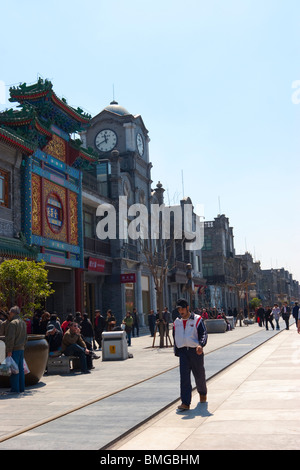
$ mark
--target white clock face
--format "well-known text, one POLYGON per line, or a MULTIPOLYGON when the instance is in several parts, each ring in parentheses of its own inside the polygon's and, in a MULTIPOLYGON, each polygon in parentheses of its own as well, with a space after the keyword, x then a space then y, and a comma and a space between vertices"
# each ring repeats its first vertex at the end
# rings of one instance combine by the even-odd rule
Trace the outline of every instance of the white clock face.
POLYGON ((117 142, 117 136, 115 132, 109 129, 104 129, 98 133, 95 140, 95 144, 98 149, 103 152, 107 152, 111 150, 116 146, 117 142))
POLYGON ((138 151, 141 157, 143 155, 144 151, 144 144, 143 139, 141 135, 142 134, 137 134, 137 137, 136 138, 138 151))

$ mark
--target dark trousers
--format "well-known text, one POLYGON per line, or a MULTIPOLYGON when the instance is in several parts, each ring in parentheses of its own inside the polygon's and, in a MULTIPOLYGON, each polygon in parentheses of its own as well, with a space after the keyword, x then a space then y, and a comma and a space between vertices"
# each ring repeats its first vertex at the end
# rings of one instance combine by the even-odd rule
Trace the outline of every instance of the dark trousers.
POLYGON ((286 325, 286 329, 289 330, 289 315, 282 315, 283 319, 284 320, 286 325))
POLYGON ((63 353, 64 355, 69 356, 74 356, 79 357, 81 369, 82 372, 84 372, 88 369, 90 369, 92 364, 92 360, 90 356, 86 355, 85 352, 84 348, 83 348, 77 344, 72 344, 67 347, 63 353))
POLYGON ((135 331, 136 328, 136 335, 139 336, 139 327, 138 323, 134 323, 132 326, 132 337, 136 336, 135 335, 134 333, 135 331))
POLYGON ((196 384, 197 392, 202 395, 207 395, 207 390, 205 373, 204 362, 204 354, 197 355, 196 348, 179 348, 178 352, 179 354, 180 376, 180 391, 182 403, 190 406, 192 393, 191 374, 192 371, 196 384))
POLYGON ((99 348, 102 348, 102 335, 103 331, 101 330, 95 330, 95 339, 99 346, 99 348))
POLYGON ((18 393, 24 392, 25 388, 25 378, 23 362, 24 358, 24 350, 17 350, 12 352, 12 357, 14 361, 15 361, 19 368, 19 373, 17 374, 11 374, 10 379, 11 391, 18 393))
POLYGON ((149 327, 150 333, 152 337, 154 336, 155 328, 155 319, 149 319, 149 327))
POLYGON ((271 326, 274 331, 274 326, 273 321, 272 319, 266 318, 265 323, 266 321, 266 330, 268 330, 268 324, 269 322, 271 326))

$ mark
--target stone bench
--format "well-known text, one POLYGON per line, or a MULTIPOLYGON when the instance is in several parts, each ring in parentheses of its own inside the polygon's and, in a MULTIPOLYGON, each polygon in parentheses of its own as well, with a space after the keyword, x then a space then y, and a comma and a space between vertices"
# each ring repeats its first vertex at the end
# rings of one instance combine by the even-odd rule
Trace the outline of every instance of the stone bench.
POLYGON ((67 356, 62 355, 58 356, 49 356, 47 364, 47 373, 50 374, 67 374, 76 369, 80 368, 80 362, 78 357, 72 356, 67 356))
POLYGON ((204 321, 207 331, 207 333, 225 333, 227 329, 227 325, 224 319, 209 319, 204 321))

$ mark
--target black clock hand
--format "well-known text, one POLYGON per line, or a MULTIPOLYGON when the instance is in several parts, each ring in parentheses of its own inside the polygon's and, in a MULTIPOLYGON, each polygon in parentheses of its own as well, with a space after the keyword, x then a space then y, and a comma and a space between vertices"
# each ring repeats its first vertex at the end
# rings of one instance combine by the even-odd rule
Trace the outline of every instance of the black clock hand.
POLYGON ((107 139, 108 140, 106 135, 104 135, 104 140, 99 143, 98 145, 100 145, 104 143, 107 143, 107 139))

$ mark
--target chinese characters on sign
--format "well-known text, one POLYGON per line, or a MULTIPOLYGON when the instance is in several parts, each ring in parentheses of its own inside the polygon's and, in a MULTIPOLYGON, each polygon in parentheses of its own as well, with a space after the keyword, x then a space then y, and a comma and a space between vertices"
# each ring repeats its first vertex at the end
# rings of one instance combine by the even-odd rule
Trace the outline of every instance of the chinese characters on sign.
POLYGON ((127 273, 125 274, 121 274, 120 277, 120 282, 123 283, 135 283, 136 281, 136 277, 135 273, 127 273))
POLYGON ((104 272, 105 266, 105 260, 94 258, 90 257, 89 260, 88 266, 88 270, 91 271, 104 272))
POLYGON ((55 232, 57 232, 61 229, 63 221, 63 216, 62 205, 58 198, 55 194, 51 194, 47 199, 46 208, 47 219, 51 229, 55 232))

